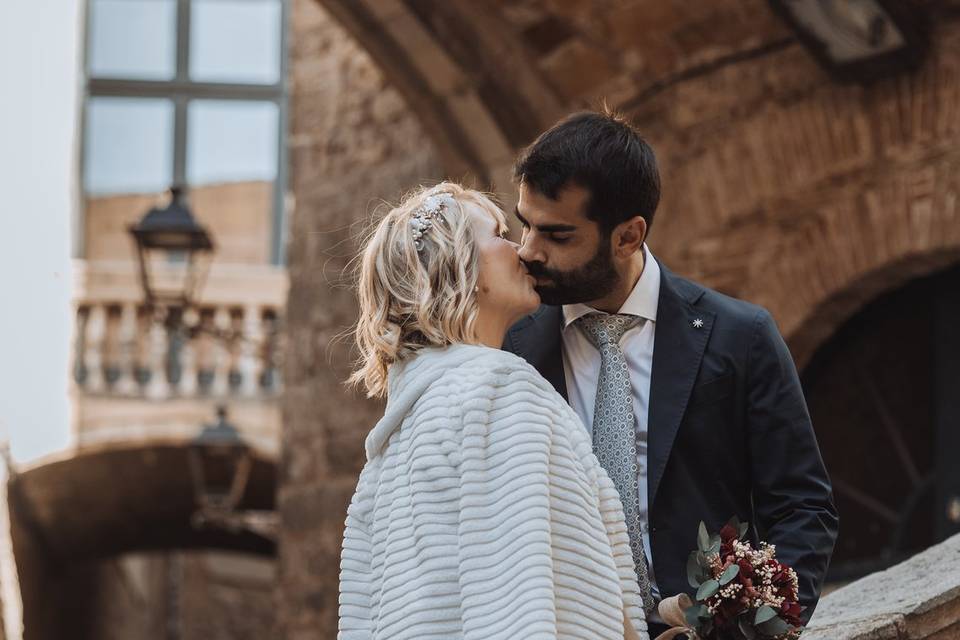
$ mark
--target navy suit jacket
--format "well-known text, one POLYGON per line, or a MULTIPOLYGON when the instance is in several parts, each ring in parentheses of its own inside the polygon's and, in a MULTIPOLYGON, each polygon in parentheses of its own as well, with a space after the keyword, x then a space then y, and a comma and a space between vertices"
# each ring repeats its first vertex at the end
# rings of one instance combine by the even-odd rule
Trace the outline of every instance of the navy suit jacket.
MULTIPOLYGON (((672 273, 661 264, 661 284, 655 335, 648 420, 648 496, 651 545, 655 574, 662 597, 693 591, 686 578, 687 555, 694 549, 700 520, 714 533, 734 515, 751 524, 749 537, 776 545, 778 559, 797 570, 804 621, 808 620, 817 602, 838 531, 838 515, 793 360, 770 314, 760 307, 723 295, 672 273)), ((567 394, 562 355, 562 308, 557 306, 543 306, 510 328, 503 347, 527 360, 566 398, 567 394)))

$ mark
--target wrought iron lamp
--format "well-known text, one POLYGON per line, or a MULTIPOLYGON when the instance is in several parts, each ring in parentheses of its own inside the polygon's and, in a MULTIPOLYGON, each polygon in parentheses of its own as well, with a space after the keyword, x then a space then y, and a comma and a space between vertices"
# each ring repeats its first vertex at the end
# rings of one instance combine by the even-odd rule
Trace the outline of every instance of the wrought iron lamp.
POLYGON ((194 490, 195 510, 190 522, 196 528, 214 527, 228 530, 235 533, 245 530, 251 531, 269 539, 275 539, 277 528, 276 512, 268 510, 241 510, 240 506, 248 484, 253 463, 253 455, 249 445, 234 426, 227 421, 227 413, 224 406, 217 408, 217 420, 214 424, 206 425, 191 443, 188 451, 190 470, 194 490))
POLYGON ((136 244, 142 286, 148 307, 162 306, 171 309, 188 309, 194 304, 205 279, 214 245, 208 231, 197 223, 186 203, 185 190, 178 185, 170 188, 170 202, 163 208, 155 207, 150 209, 137 224, 131 226, 129 230, 136 244))
POLYGON ((928 46, 928 32, 926 16, 920 8, 906 0, 770 0, 771 8, 790 25, 799 39, 821 65, 838 80, 846 82, 866 82, 917 68, 922 61, 928 46))

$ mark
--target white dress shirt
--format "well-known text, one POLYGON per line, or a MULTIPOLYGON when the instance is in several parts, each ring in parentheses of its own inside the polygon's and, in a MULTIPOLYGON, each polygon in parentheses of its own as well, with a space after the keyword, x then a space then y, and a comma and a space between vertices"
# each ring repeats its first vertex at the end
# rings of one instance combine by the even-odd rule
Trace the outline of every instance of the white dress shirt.
MULTIPOLYGON (((640 513, 644 547, 650 566, 649 574, 654 595, 659 596, 653 573, 649 536, 647 478, 647 428, 655 330, 660 288, 660 268, 645 244, 644 248, 644 269, 635 286, 618 313, 638 316, 643 319, 638 325, 625 332, 620 342, 629 370, 634 408, 640 513)), ((563 305, 564 328, 562 334, 564 370, 569 403, 592 435, 592 425, 601 361, 599 352, 577 326, 572 326, 575 320, 597 310, 583 304, 563 305)))

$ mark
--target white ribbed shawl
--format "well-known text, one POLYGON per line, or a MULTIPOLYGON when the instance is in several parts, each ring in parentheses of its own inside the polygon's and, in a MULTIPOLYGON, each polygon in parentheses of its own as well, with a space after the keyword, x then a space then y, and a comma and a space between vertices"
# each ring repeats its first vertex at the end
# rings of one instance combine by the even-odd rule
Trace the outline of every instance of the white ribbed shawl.
POLYGON ((625 614, 643 639, 647 634, 618 493, 592 452, 586 431, 564 400, 528 363, 512 354, 480 346, 458 345, 442 349, 426 349, 390 370, 387 412, 366 439, 367 462, 348 510, 341 562, 339 639, 365 639, 623 639, 625 614))

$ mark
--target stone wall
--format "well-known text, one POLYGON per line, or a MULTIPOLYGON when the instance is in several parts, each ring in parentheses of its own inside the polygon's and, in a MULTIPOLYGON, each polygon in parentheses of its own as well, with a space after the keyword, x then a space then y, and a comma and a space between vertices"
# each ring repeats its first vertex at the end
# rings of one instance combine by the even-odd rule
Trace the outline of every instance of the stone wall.
POLYGON ((866 85, 839 85, 818 68, 807 51, 795 42, 672 85, 632 108, 629 114, 650 139, 659 156, 665 190, 651 238, 652 247, 675 268, 714 287, 770 308, 801 367, 819 345, 863 304, 887 290, 960 260, 960 78, 960 23, 946 19, 938 24, 930 54, 920 71, 866 85))
MULTIPOLYGON (((478 130, 516 146, 538 133, 528 128, 548 116, 531 105, 530 86, 542 87, 550 114, 605 102, 628 113, 653 143, 661 162, 665 195, 651 239, 652 249, 676 271, 771 308, 801 367, 825 339, 867 301, 896 286, 960 260, 960 21, 948 15, 938 23, 930 56, 919 72, 866 85, 836 85, 763 3, 627 1, 616 12, 608 2, 494 2, 476 22, 476 2, 412 0, 323 0, 365 45, 361 48, 317 6, 322 0, 294 0, 292 20, 292 127, 290 145, 295 211, 291 230, 289 318, 283 453, 279 500, 283 520, 278 597, 283 638, 301 640, 335 632, 338 558, 345 509, 362 465, 362 441, 381 409, 340 386, 349 369, 349 337, 338 340, 354 319, 356 305, 344 273, 372 206, 409 186, 483 160, 475 150, 478 130), (448 74, 426 73, 425 60, 440 48, 448 74), (409 91, 426 78, 449 80, 442 88, 423 83, 424 96, 409 91), (462 112, 465 96, 480 103, 473 120, 462 112)), ((502 159, 476 173, 506 189, 502 159)))
POLYGON ((290 284, 285 382, 283 450, 278 501, 282 522, 278 599, 280 637, 302 640, 333 636, 336 627, 339 554, 345 510, 363 462, 362 437, 378 417, 379 406, 342 387, 349 372, 351 357, 348 338, 338 339, 355 320, 356 304, 346 271, 367 219, 382 199, 395 200, 401 192, 423 181, 435 181, 443 176, 434 150, 414 116, 367 56, 313 0, 294 0, 292 7, 290 76, 292 84, 290 149, 292 189, 296 200, 289 237, 290 284))
POLYGON ((885 571, 873 574, 829 594, 822 599, 803 637, 804 640, 952 640, 960 636, 960 534, 885 571))

